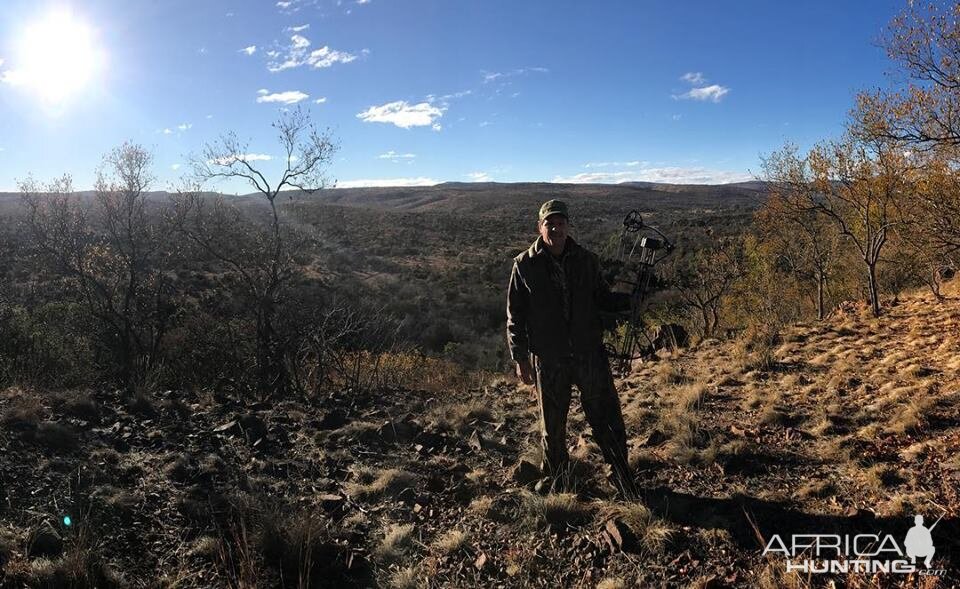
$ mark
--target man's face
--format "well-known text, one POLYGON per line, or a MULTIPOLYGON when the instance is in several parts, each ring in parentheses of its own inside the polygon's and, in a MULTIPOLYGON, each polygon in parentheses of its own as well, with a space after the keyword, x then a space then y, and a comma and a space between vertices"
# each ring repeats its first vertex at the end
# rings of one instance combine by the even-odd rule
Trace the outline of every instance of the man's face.
POLYGON ((567 236, 568 226, 568 221, 566 217, 561 214, 552 214, 539 223, 539 229, 541 237, 547 246, 554 249, 559 249, 564 247, 567 236))

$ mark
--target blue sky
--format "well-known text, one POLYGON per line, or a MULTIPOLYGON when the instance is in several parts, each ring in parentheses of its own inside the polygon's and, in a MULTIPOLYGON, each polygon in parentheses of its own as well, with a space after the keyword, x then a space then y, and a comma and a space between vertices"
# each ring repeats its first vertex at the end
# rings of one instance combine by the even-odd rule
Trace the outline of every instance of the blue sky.
MULTIPOLYGON (((329 171, 339 186, 425 184, 447 181, 646 181, 716 183, 748 179, 759 170, 759 157, 789 140, 805 147, 839 133, 857 90, 886 86, 891 66, 876 42, 885 25, 905 4, 892 1, 585 2, 581 0, 307 0, 234 2, 207 0, 45 2, 41 0, 4 0, 0 23, 0 190, 12 190, 27 173, 43 179, 70 172, 78 189, 90 188, 101 156, 127 139, 150 148, 155 156, 156 189, 164 189, 186 171, 188 158, 225 131, 236 131, 267 171, 279 171, 279 150, 270 125, 282 109, 300 105, 323 127, 330 127, 341 146, 329 171)), ((219 185, 224 192, 251 192, 245 185, 219 185)))

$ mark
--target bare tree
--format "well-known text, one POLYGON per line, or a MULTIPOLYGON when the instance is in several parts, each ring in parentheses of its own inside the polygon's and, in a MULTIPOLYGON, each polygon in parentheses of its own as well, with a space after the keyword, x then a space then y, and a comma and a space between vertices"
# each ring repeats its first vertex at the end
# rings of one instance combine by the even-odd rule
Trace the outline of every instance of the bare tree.
POLYGON ((804 182, 802 171, 790 168, 782 158, 790 158, 796 164, 796 148, 788 145, 784 150, 765 160, 763 165, 768 171, 770 194, 767 200, 755 216, 755 223, 762 244, 772 252, 783 266, 802 283, 815 285, 815 303, 818 321, 825 317, 825 301, 828 284, 838 260, 841 235, 833 222, 808 206, 796 207, 797 203, 805 203, 810 199, 793 197, 789 192, 806 188, 812 191, 813 186, 804 182), (801 178, 788 176, 801 172, 801 178))
POLYGON ((892 21, 882 42, 890 59, 910 78, 905 88, 893 91, 864 92, 858 98, 857 112, 861 114, 865 129, 872 135, 908 142, 919 148, 931 148, 939 146, 960 146, 960 18, 960 3, 945 7, 936 3, 910 3, 906 10, 892 21))
POLYGON ((890 23, 882 43, 890 58, 908 81, 898 88, 860 93, 854 109, 852 131, 867 140, 879 138, 900 143, 913 152, 916 163, 924 166, 924 172, 916 185, 908 219, 912 243, 921 243, 930 250, 922 254, 936 260, 960 249, 960 180, 957 176, 960 159, 960 17, 960 3, 949 4, 910 2, 907 8, 890 23))
POLYGON ((725 300, 743 271, 743 259, 742 244, 732 239, 723 239, 714 245, 699 251, 687 259, 675 258, 664 268, 663 277, 666 282, 677 291, 682 304, 692 315, 693 322, 700 330, 703 337, 713 337, 721 324, 721 313, 725 300))
POLYGON ((931 290, 937 300, 944 300, 940 290, 944 272, 954 265, 954 260, 960 248, 960 178, 954 165, 940 156, 938 151, 922 154, 922 169, 912 183, 912 192, 909 206, 901 207, 902 226, 898 231, 898 246, 915 264, 914 272, 931 290))
POLYGON ((901 206, 911 193, 910 179, 916 171, 908 152, 897 142, 882 138, 863 139, 851 134, 839 141, 826 142, 814 147, 806 157, 801 157, 789 145, 764 161, 765 178, 771 182, 787 207, 798 213, 814 212, 833 222, 837 230, 853 244, 865 266, 869 299, 874 316, 880 315, 877 266, 892 229, 902 223, 901 206))
POLYGON ((93 202, 89 204, 74 194, 70 176, 65 176, 44 185, 30 178, 19 183, 19 188, 27 208, 26 224, 37 250, 53 269, 72 281, 87 309, 102 324, 104 337, 118 364, 120 380, 131 390, 158 365, 162 342, 174 310, 171 304, 171 286, 167 272, 172 254, 165 239, 166 231, 160 224, 159 215, 151 217, 147 209, 147 191, 153 180, 150 170, 153 156, 142 146, 126 143, 105 156, 97 175, 93 202))
POLYGON ((247 223, 239 211, 222 197, 204 198, 198 189, 181 191, 177 201, 177 226, 182 235, 234 272, 251 301, 256 328, 256 357, 258 386, 262 394, 284 394, 291 384, 291 376, 285 366, 286 344, 277 330, 277 316, 284 302, 285 290, 298 269, 294 256, 302 242, 293 240, 291 232, 285 231, 277 201, 283 191, 297 190, 310 193, 328 186, 327 169, 337 148, 328 131, 318 131, 305 111, 298 108, 281 116, 273 125, 283 152, 282 171, 275 183, 270 181, 269 175, 248 151, 248 144, 240 141, 234 133, 228 133, 204 148, 201 155, 193 158, 193 174, 198 187, 210 181, 239 180, 251 186, 269 205, 269 217, 264 231, 247 223), (238 235, 244 228, 253 229, 245 235, 238 235))

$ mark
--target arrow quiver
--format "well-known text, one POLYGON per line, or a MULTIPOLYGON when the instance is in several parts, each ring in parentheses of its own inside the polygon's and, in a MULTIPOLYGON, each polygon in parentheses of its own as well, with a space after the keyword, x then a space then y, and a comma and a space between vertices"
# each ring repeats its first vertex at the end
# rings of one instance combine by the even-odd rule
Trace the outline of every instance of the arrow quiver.
POLYGON ((634 209, 625 217, 618 242, 615 263, 618 270, 617 283, 627 285, 630 290, 630 309, 618 317, 622 330, 622 336, 616 344, 606 344, 608 357, 612 358, 615 370, 622 375, 628 373, 632 361, 652 354, 652 343, 643 327, 642 314, 644 304, 657 283, 655 267, 672 252, 674 246, 658 229, 644 224, 640 212, 634 209))

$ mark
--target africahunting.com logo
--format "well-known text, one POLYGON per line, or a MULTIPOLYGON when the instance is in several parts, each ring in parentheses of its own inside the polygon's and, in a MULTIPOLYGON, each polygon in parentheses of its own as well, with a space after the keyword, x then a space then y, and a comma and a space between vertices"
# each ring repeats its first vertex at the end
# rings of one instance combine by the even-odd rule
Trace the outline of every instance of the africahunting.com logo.
POLYGON ((924 526, 923 515, 915 515, 913 526, 907 532, 901 543, 891 534, 793 534, 787 542, 778 534, 771 537, 762 554, 781 554, 786 558, 785 571, 810 574, 825 573, 894 573, 945 576, 945 570, 931 568, 936 549, 933 541, 932 532, 943 516, 938 519, 929 527, 924 526))

